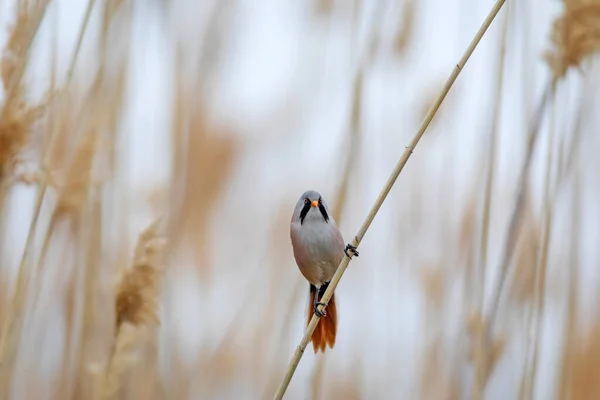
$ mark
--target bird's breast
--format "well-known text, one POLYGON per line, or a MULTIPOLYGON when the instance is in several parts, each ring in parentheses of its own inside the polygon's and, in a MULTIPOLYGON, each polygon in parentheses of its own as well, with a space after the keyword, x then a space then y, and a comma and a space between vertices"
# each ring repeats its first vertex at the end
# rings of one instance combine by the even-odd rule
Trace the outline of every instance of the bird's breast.
POLYGON ((310 223, 306 222, 303 224, 292 224, 291 231, 291 235, 294 254, 298 266, 305 277, 314 284, 316 280, 319 285, 330 280, 343 256, 343 241, 340 234, 335 225, 324 223, 310 223))

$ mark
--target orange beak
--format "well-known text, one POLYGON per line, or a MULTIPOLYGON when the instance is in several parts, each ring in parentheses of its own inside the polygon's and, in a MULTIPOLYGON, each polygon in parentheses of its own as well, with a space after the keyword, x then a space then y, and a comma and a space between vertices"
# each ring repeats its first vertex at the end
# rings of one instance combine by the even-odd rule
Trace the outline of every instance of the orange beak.
POLYGON ((318 202, 319 201, 315 200, 313 202, 312 200, 311 206, 314 207, 318 207, 318 202))

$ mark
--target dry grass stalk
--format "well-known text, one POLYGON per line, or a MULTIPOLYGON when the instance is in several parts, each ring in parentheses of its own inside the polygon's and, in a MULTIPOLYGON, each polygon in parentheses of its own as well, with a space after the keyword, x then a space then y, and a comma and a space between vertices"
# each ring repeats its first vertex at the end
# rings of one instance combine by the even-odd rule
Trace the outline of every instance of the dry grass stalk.
MULTIPOLYGON (((461 219, 459 227, 458 240, 458 258, 465 267, 465 276, 467 280, 472 279, 473 272, 473 239, 475 236, 475 232, 477 203, 475 194, 470 194, 466 203, 466 204, 461 213, 461 219)), ((472 282, 467 282, 468 287, 471 287, 476 283, 472 282)))
POLYGON ((420 375, 420 398, 427 399, 459 399, 459 386, 455 372, 444 365, 443 349, 444 301, 448 299, 448 270, 441 265, 421 266, 417 270, 422 271, 420 276, 425 294, 426 303, 424 313, 426 317, 423 331, 427 333, 423 340, 429 342, 425 351, 424 360, 420 375), (436 385, 431 385, 431 376, 435 376, 437 381, 436 385))
POLYGON ((523 306, 527 306, 531 301, 535 286, 535 276, 542 234, 542 225, 535 215, 532 204, 528 203, 523 214, 523 225, 521 230, 515 247, 514 276, 511 282, 510 293, 510 299, 523 306))
POLYGON ((511 262, 522 225, 523 220, 522 216, 527 203, 528 183, 528 179, 533 153, 537 140, 546 105, 554 92, 554 85, 548 84, 543 94, 532 122, 532 125, 528 134, 525 158, 521 169, 517 186, 518 193, 513 207, 509 224, 505 237, 504 246, 500 260, 499 271, 499 275, 492 293, 492 300, 486 318, 488 328, 486 334, 489 338, 493 331, 501 298, 511 262))
MULTIPOLYGON (((29 27, 22 33, 24 37, 20 39, 21 34, 15 34, 9 41, 9 46, 20 50, 18 57, 13 57, 3 62, 1 68, 3 78, 10 82, 7 86, 7 93, 0 120, 9 122, 11 113, 15 108, 13 103, 22 104, 19 96, 22 92, 21 80, 27 64, 29 51, 34 37, 44 16, 48 1, 41 1, 36 3, 28 9, 27 17, 23 18, 19 12, 20 23, 29 27), (18 45, 14 45, 13 41, 23 40, 18 45)), ((20 332, 22 327, 21 313, 29 282, 30 271, 26 263, 33 239, 47 185, 47 175, 44 173, 42 181, 38 188, 33 217, 30 224, 27 238, 19 267, 16 286, 3 328, 0 340, 0 361, 5 369, 7 361, 12 364, 12 355, 7 355, 7 346, 11 348, 13 353, 18 346, 13 343, 13 336, 20 339, 20 335, 14 332, 20 332)), ((11 380, 11 373, 3 371, 1 388, 6 394, 11 380)), ((46 156, 52 152, 46 150, 43 159, 42 168, 47 167, 46 156)), ((56 130, 52 130, 49 141, 51 148, 56 130)), ((80 34, 82 36, 86 26, 84 25, 80 34)), ((0 185, 0 199, 2 196, 2 185, 0 185)))
MULTIPOLYGON (((196 76, 191 76, 185 73, 189 61, 188 52, 181 40, 177 41, 176 48, 175 69, 182 72, 173 75, 175 92, 173 97, 172 108, 173 121, 171 130, 172 170, 169 194, 167 201, 170 205, 167 236, 170 244, 166 257, 170 259, 172 254, 189 254, 194 262, 203 284, 209 284, 211 276, 208 260, 210 256, 210 239, 208 235, 214 211, 219 204, 218 200, 233 169, 238 146, 235 136, 213 126, 203 106, 204 92, 219 49, 223 15, 227 10, 229 2, 218 2, 211 14, 210 22, 199 48, 210 47, 211 51, 199 52, 202 57, 196 70, 196 76)), ((217 371, 210 364, 219 366, 230 349, 229 345, 237 333, 235 329, 244 313, 241 309, 235 317, 231 328, 214 350, 196 365, 196 370, 202 371, 199 385, 205 388, 218 381, 213 376, 220 377, 217 371)), ((172 374, 166 390, 174 396, 178 394, 185 396, 192 382, 185 377, 190 370, 183 366, 180 358, 173 351, 169 358, 169 363, 179 369, 172 374)))
POLYGON ((579 276, 579 264, 580 264, 578 247, 580 242, 581 222, 581 213, 579 196, 581 195, 580 176, 576 173, 573 183, 571 201, 571 209, 572 221, 569 239, 569 262, 567 303, 564 330, 563 349, 560 361, 560 381, 558 387, 558 398, 562 399, 575 398, 583 398, 582 394, 586 393, 586 388, 577 387, 573 387, 573 371, 574 367, 573 363, 576 352, 575 346, 579 345, 576 336, 577 328, 579 325, 579 319, 577 313, 577 296, 579 288, 578 280, 579 276), (582 388, 579 397, 569 396, 568 393, 582 388))
POLYGON ((48 0, 38 0, 33 5, 28 2, 19 2, 17 10, 17 19, 11 30, 6 50, 3 54, 0 64, 0 74, 2 78, 6 94, 5 99, 0 116, 0 120, 6 119, 7 114, 14 105, 13 103, 18 103, 23 92, 22 79, 28 63, 30 50, 34 39, 45 14, 46 8, 49 2, 48 0))
POLYGON ((541 339, 540 328, 543 316, 544 304, 544 298, 546 283, 546 275, 548 259, 550 234, 552 227, 552 219, 553 202, 551 198, 551 171, 554 160, 554 144, 555 126, 556 96, 555 96, 552 103, 551 124, 549 142, 547 154, 543 200, 544 202, 544 225, 540 251, 537 258, 534 283, 534 303, 529 314, 525 371, 522 382, 521 389, 521 399, 533 399, 537 366, 537 359, 539 343, 541 339))
POLYGON ((0 123, 0 184, 5 184, 7 179, 14 172, 18 165, 18 157, 20 153, 28 144, 32 130, 44 113, 45 106, 30 106, 23 99, 8 106, 5 112, 5 118, 0 123))
POLYGON ((92 345, 98 341, 103 332, 97 298, 103 295, 101 291, 101 277, 102 241, 103 229, 101 200, 96 195, 90 204, 89 218, 83 223, 90 227, 84 256, 85 264, 82 273, 84 274, 82 299, 83 321, 81 329, 81 337, 79 347, 77 351, 78 355, 74 380, 74 397, 79 398, 89 398, 93 395, 91 377, 85 368, 87 362, 94 359, 93 349, 92 345))
MULTIPOLYGON (((27 241, 22 259, 21 264, 25 262, 28 250, 36 228, 40 210, 46 190, 51 178, 49 175, 51 157, 55 155, 54 151, 58 136, 63 132, 67 132, 67 128, 63 131, 59 128, 65 128, 64 123, 71 120, 66 110, 68 101, 74 99, 71 97, 66 97, 70 94, 69 89, 72 81, 74 69, 77 61, 84 35, 87 29, 92 8, 95 0, 89 0, 84 20, 79 31, 77 43, 73 56, 72 56, 65 86, 58 98, 58 118, 53 118, 52 124, 50 124, 50 134, 47 140, 42 157, 42 163, 41 167, 45 172, 42 176, 43 179, 38 188, 34 213, 29 230, 27 241)), ((54 74, 52 74, 52 82, 54 85, 54 74)), ((54 93, 54 86, 52 85, 52 93, 54 93)))
POLYGON ((394 38, 394 49, 397 54, 401 55, 405 54, 411 41, 413 39, 415 27, 414 28, 416 4, 414 0, 405 0, 404 3, 400 28, 394 38))
POLYGON ((600 372, 600 315, 596 314, 593 326, 588 330, 583 332, 575 330, 571 339, 573 341, 567 344, 572 351, 566 354, 567 362, 571 369, 569 372, 569 378, 563 392, 565 394, 564 399, 593 399, 600 398, 600 382, 598 379, 600 372))
POLYGON ((514 210, 507 236, 506 244, 500 269, 501 273, 494 295, 493 302, 489 314, 489 320, 493 323, 499 304, 500 295, 514 244, 515 233, 518 229, 521 206, 524 200, 525 177, 528 170, 531 157, 531 152, 535 143, 544 108, 547 101, 553 94, 557 80, 565 75, 567 68, 579 65, 585 57, 597 50, 600 43, 599 37, 600 33, 596 27, 598 18, 600 14, 600 3, 596 0, 584 1, 570 0, 565 2, 565 13, 555 24, 553 40, 556 47, 547 57, 554 72, 554 79, 548 85, 539 107, 537 114, 534 118, 534 125, 528 141, 526 161, 523 167, 519 185, 520 191, 514 210))
MULTIPOLYGON (((74 69, 95 0, 89 0, 85 15, 78 36, 76 47, 67 72, 67 81, 57 97, 56 112, 50 132, 50 136, 43 153, 43 168, 47 171, 46 178, 38 189, 38 196, 35 208, 35 216, 39 213, 47 186, 51 184, 57 187, 58 193, 57 204, 50 218, 43 241, 39 264, 40 274, 44 271, 47 253, 57 228, 61 222, 66 221, 72 235, 78 228, 83 215, 82 211, 87 204, 90 191, 97 168, 98 160, 103 161, 110 153, 101 148, 102 140, 100 133, 116 131, 116 120, 119 116, 124 92, 127 62, 127 58, 119 64, 116 79, 106 79, 103 63, 99 68, 90 89, 84 95, 71 90, 74 69), (69 146, 55 146, 60 139, 69 146), (62 165, 67 163, 66 171, 62 171, 62 165)), ((35 233, 37 219, 33 219, 29 234, 35 233)), ((41 280, 35 293, 39 293, 41 280)))
POLYGON ((335 202, 332 207, 334 219, 340 224, 342 212, 347 201, 349 184, 352 175, 352 171, 357 167, 359 157, 358 153, 359 149, 361 128, 360 130, 362 93, 364 69, 361 67, 358 71, 355 77, 353 87, 352 107, 350 117, 350 127, 348 137, 349 145, 348 149, 345 153, 346 159, 340 186, 336 198, 335 202))
POLYGON ((55 211, 55 218, 59 218, 64 215, 70 215, 75 216, 79 215, 83 206, 87 203, 91 180, 92 169, 96 152, 97 137, 98 137, 96 130, 92 130, 85 134, 76 148, 73 159, 67 173, 64 186, 60 190, 58 198, 58 202, 55 211))
MULTIPOLYGON (((28 62, 31 45, 45 13, 47 2, 43 1, 32 5, 24 4, 18 10, 18 17, 10 32, 7 47, 3 52, 1 70, 2 80, 6 90, 5 99, 0 116, 0 210, 4 209, 4 202, 6 187, 3 181, 5 176, 14 169, 14 163, 16 155, 29 143, 29 135, 33 125, 41 116, 43 108, 39 106, 29 106, 25 99, 22 78, 28 62)), ((0 392, 4 397, 8 393, 13 370, 13 366, 17 347, 14 341, 18 338, 13 335, 24 300, 28 279, 23 273, 25 266, 21 265, 18 273, 16 288, 11 299, 0 339, 0 392)))
MULTIPOLYGON (((481 39, 504 4, 505 0, 497 0, 487 17, 484 21, 462 57, 453 70, 436 101, 425 118, 411 142, 406 148, 401 157, 358 232, 351 244, 358 247, 394 184, 442 103, 466 63, 481 39)), ((296 350, 289 364, 282 382, 274 398, 282 399, 310 339, 320 318, 315 314, 312 318, 299 345, 296 350)), ((344 257, 337 269, 328 287, 321 300, 323 304, 327 305, 350 261, 350 257, 344 257)), ((327 306, 320 305, 321 312, 327 306)))
POLYGON ((421 399, 433 399, 456 400, 460 399, 460 386, 455 377, 454 372, 443 365, 442 342, 441 338, 437 337, 434 342, 426 349, 425 362, 422 368, 421 399), (435 384, 432 384, 432 377, 435 377, 435 384))
MULTIPOLYGON (((334 204, 332 208, 334 215, 334 219, 340 223, 343 212, 348 196, 348 190, 353 171, 358 168, 359 152, 361 137, 362 108, 364 77, 366 72, 375 59, 372 55, 373 49, 376 45, 379 30, 383 22, 385 15, 384 3, 380 3, 373 15, 372 27, 367 44, 360 57, 358 68, 354 76, 348 136, 349 142, 348 148, 343 150, 345 157, 345 162, 340 187, 334 204)), ((356 38, 358 29, 355 25, 353 32, 356 38)))
MULTIPOLYGON (((503 31, 500 44, 498 70, 495 103, 492 119, 487 158, 487 173, 483 198, 483 206, 479 247, 478 278, 475 288, 475 307, 479 316, 483 315, 483 307, 485 290, 488 249, 492 195, 492 190, 495 180, 496 151, 498 139, 498 127, 503 95, 506 44, 508 32, 508 23, 511 10, 509 6, 504 18, 503 31)), ((485 324, 481 323, 476 325, 475 340, 475 372, 471 392, 471 398, 475 400, 482 400, 488 372, 492 369, 488 365, 488 351, 485 346, 486 328, 485 324)))
POLYGON ((598 383, 597 377, 600 372, 598 359, 600 361, 600 342, 598 338, 600 334, 600 329, 596 326, 586 339, 580 339, 575 347, 574 354, 571 355, 571 362, 573 366, 572 378, 572 383, 568 391, 569 397, 574 399, 597 398, 600 396, 600 387, 598 383))
POLYGON ((324 390, 323 385, 326 381, 325 377, 326 371, 325 367, 327 358, 324 353, 317 357, 317 361, 315 367, 313 368, 310 387, 310 399, 316 399, 323 398, 323 392, 324 390))
POLYGON ((121 386, 119 377, 123 374, 125 369, 122 360, 128 357, 129 348, 135 343, 140 341, 130 337, 135 336, 131 328, 124 328, 125 323, 135 327, 152 326, 160 323, 157 313, 159 296, 160 276, 163 271, 163 261, 164 237, 159 232, 160 218, 147 227, 139 236, 131 267, 125 271, 118 287, 115 299, 115 341, 106 368, 106 379, 103 391, 103 397, 109 398, 117 394, 121 386))
MULTIPOLYGON (((504 353, 506 345, 506 340, 504 336, 496 334, 490 343, 486 344, 485 363, 482 363, 481 366, 477 366, 478 348, 477 346, 470 346, 468 352, 467 357, 469 361, 475 363, 476 368, 481 368, 481 370, 475 372, 480 374, 479 377, 484 384, 483 388, 485 389, 485 384, 488 380, 501 357, 504 353)), ((481 333, 487 334, 485 321, 482 315, 478 314, 471 314, 466 323, 468 336, 475 339, 471 343, 478 345, 477 338, 481 333)), ((476 388, 475 394, 478 393, 476 388)))
POLYGON ((151 337, 149 332, 142 328, 137 328, 129 323, 123 323, 119 329, 119 334, 115 337, 115 341, 111 355, 110 361, 105 372, 105 376, 100 395, 96 394, 93 397, 101 399, 117 399, 126 398, 125 393, 128 391, 126 385, 130 384, 127 378, 131 377, 130 372, 140 364, 140 350, 141 344, 147 342, 151 337))
MULTIPOLYGON (((569 172, 573 172, 573 176, 570 197, 570 209, 571 221, 568 244, 568 279, 565 322, 563 332, 563 350, 559 362, 560 380, 557 387, 559 399, 569 399, 567 394, 571 389, 573 375, 572 355, 576 352, 574 347, 577 343, 575 337, 579 324, 577 304, 577 298, 579 291, 580 252, 579 247, 581 236, 582 217, 581 206, 581 198, 582 192, 580 167, 578 163, 581 157, 576 150, 581 137, 582 128, 583 112, 579 109, 574 128, 570 138, 571 143, 562 162, 558 164, 557 178, 560 184, 564 178, 569 172)), ((587 85, 584 93, 588 94, 594 90, 592 85, 587 85)), ((588 113, 590 101, 584 101, 590 99, 583 95, 583 104, 588 104, 588 113)), ((560 148, 564 147, 562 142, 560 148)))
MULTIPOLYGON (((280 360, 279 355, 284 351, 285 343, 284 338, 289 336, 296 317, 295 313, 287 312, 285 315, 280 332, 277 348, 273 352, 273 359, 271 362, 272 367, 268 371, 274 371, 279 368, 280 360)), ((305 281, 304 283, 300 278, 296 283, 290 296, 289 295, 289 300, 284 309, 289 310, 293 308, 297 300, 306 290, 305 281)), ((277 389, 277 381, 278 377, 274 373, 269 373, 268 380, 261 398, 268 398, 269 394, 277 389)), ((286 223, 289 222, 289 210, 286 206, 286 223)))
POLYGON ((173 246, 183 245, 185 249, 193 254, 204 282, 209 278, 206 259, 211 255, 206 238, 212 213, 217 204, 217 200, 223 189, 225 183, 233 168, 236 151, 238 146, 235 138, 211 127, 202 110, 198 109, 192 114, 186 128, 189 133, 182 136, 186 138, 180 143, 184 145, 184 149, 175 149, 176 152, 183 151, 183 158, 175 159, 178 164, 175 169, 183 172, 174 178, 174 193, 178 198, 174 201, 180 206, 175 210, 172 225, 177 228, 173 233, 173 246))
MULTIPOLYGON (((92 184, 92 170, 95 163, 98 136, 96 127, 83 134, 75 149, 70 165, 64 176, 64 181, 59 190, 57 204, 51 215, 40 256, 39 265, 39 276, 33 302, 36 309, 45 305, 38 304, 40 292, 47 277, 43 275, 46 257, 51 241, 61 245, 66 252, 70 248, 64 241, 64 236, 54 234, 60 220, 68 223, 68 234, 81 265, 74 268, 75 277, 71 278, 65 308, 69 310, 67 318, 67 348, 64 355, 60 386, 61 398, 71 398, 75 389, 79 393, 86 390, 82 382, 85 382, 88 374, 83 370, 88 344, 93 334, 93 327, 98 328, 97 315, 94 310, 92 298, 95 293, 101 250, 101 233, 100 202, 97 196, 91 201, 89 200, 92 184)), ((40 315, 46 313, 39 310, 40 315)), ((89 118, 94 116, 84 115, 89 118)))
POLYGON ((598 27, 600 23, 600 0, 564 0, 564 12, 554 23, 551 35, 551 41, 554 48, 546 53, 545 57, 552 70, 554 81, 558 80, 564 76, 569 68, 579 67, 585 58, 600 50, 600 31, 598 27))
POLYGON ((322 398, 331 398, 349 400, 360 400, 365 398, 361 396, 361 390, 360 383, 361 377, 359 367, 355 363, 355 366, 352 370, 350 376, 342 379, 334 376, 327 382, 330 389, 327 394, 326 392, 322 398), (333 393, 334 395, 329 395, 329 393, 333 393))
MULTIPOLYGON (((63 353, 60 377, 60 381, 58 387, 59 398, 72 398, 72 387, 73 382, 71 378, 73 375, 75 365, 74 364, 75 359, 79 350, 78 343, 81 339, 77 336, 81 315, 80 302, 82 287, 82 276, 83 268, 79 268, 75 267, 68 278, 68 282, 65 289, 65 295, 62 302, 65 310, 65 349, 63 353)), ((80 246, 76 246, 74 251, 79 251, 80 246)), ((84 243, 78 243, 82 248, 84 243)))
MULTIPOLYGON (((417 104, 417 111, 418 115, 424 118, 436 100, 439 88, 443 81, 441 77, 432 82, 423 90, 423 94, 417 104)), ((443 105, 437 115, 437 118, 432 123, 429 129, 429 135, 431 135, 440 124, 443 125, 444 120, 448 115, 452 115, 452 107, 456 104, 452 99, 460 97, 460 87, 457 87, 455 91, 451 94, 449 99, 443 105)))
POLYGON ((313 5, 315 12, 319 15, 327 16, 331 15, 335 8, 335 1, 333 0, 314 0, 314 5, 313 5))
POLYGON ((38 295, 41 291, 41 286, 43 282, 46 260, 46 256, 53 238, 56 229, 61 221, 68 221, 69 233, 74 236, 79 236, 78 232, 83 209, 87 204, 89 190, 96 149, 97 132, 93 129, 90 133, 85 133, 76 149, 65 178, 65 182, 59 192, 57 205, 52 214, 45 233, 39 259, 37 286, 34 282, 36 289, 34 293, 34 307, 38 308, 38 295))
POLYGON ((419 268, 420 274, 420 279, 422 283, 429 310, 430 310, 436 314, 440 314, 445 295, 444 291, 446 278, 444 271, 441 265, 436 265, 434 266, 422 266, 419 268))
MULTIPOLYGON (((124 84, 121 76, 114 80, 103 80, 102 66, 89 92, 83 97, 63 89, 62 103, 53 129, 64 126, 65 143, 72 142, 71 137, 81 130, 77 143, 71 144, 73 156, 69 157, 67 152, 63 157, 70 160, 65 172, 60 171, 60 165, 51 161, 57 154, 47 147, 47 164, 54 173, 58 194, 57 204, 51 215, 44 240, 39 263, 40 273, 45 265, 46 255, 51 242, 61 243, 61 237, 56 229, 62 221, 66 223, 82 266, 76 268, 78 293, 72 295, 66 307, 70 308, 72 302, 79 304, 76 315, 71 315, 68 320, 68 346, 64 356, 60 387, 60 398, 80 397, 87 398, 94 396, 94 376, 84 367, 91 361, 98 359, 104 353, 102 337, 106 337, 106 319, 103 314, 97 311, 97 296, 107 294, 101 292, 102 275, 98 273, 102 245, 100 196, 104 177, 96 172, 108 154, 101 146, 102 142, 99 132, 116 131, 115 119, 119 116, 124 84), (67 111, 66 102, 74 102, 76 106, 78 121, 74 121, 67 111)), ((42 287, 43 274, 38 283, 39 292, 42 287)), ((69 71, 70 75, 74 65, 72 61, 69 71)), ((38 305, 36 296, 33 303, 38 305)))

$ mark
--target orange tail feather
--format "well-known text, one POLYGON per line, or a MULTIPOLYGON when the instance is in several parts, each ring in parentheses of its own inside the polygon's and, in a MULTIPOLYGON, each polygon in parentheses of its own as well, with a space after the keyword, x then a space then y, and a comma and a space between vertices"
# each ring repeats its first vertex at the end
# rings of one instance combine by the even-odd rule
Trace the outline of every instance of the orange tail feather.
MULTIPOLYGON (((333 348, 336 340, 337 328, 337 311, 335 299, 335 293, 331 298, 326 309, 326 315, 320 319, 311 339, 315 354, 319 351, 325 352, 326 346, 333 348)), ((316 288, 312 285, 310 285, 310 291, 307 321, 307 327, 314 313, 314 299, 317 294, 316 288)))

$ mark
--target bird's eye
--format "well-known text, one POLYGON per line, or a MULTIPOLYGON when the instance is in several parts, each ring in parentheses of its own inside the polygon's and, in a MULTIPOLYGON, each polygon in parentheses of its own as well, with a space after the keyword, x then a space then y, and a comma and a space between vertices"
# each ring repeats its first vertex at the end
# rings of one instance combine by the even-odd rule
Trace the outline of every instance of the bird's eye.
POLYGON ((308 204, 308 199, 305 198, 304 200, 304 204, 308 204))
POLYGON ((320 204, 322 203, 322 199, 320 197, 318 200, 319 205, 320 204))

